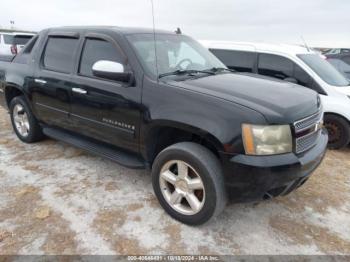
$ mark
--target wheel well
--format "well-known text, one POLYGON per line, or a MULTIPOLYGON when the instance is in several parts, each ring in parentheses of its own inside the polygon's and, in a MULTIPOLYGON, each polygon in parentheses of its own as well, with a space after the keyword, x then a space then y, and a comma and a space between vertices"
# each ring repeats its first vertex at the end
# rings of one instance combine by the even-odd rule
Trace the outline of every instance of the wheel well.
POLYGON ((207 138, 197 134, 184 130, 172 127, 160 127, 154 129, 150 132, 146 141, 147 158, 150 163, 153 163, 154 160, 159 153, 166 148, 174 144, 182 142, 192 142, 197 143, 205 147, 211 151, 216 157, 220 158, 219 152, 214 142, 207 138))
POLYGON ((342 115, 336 113, 330 112, 325 112, 324 115, 326 116, 327 115, 331 115, 339 117, 343 119, 350 124, 350 120, 349 120, 342 115))
POLYGON ((19 96, 23 95, 22 90, 21 92, 18 88, 9 86, 10 87, 6 87, 5 92, 5 97, 8 108, 9 108, 10 103, 12 100, 14 98, 18 96, 19 96))

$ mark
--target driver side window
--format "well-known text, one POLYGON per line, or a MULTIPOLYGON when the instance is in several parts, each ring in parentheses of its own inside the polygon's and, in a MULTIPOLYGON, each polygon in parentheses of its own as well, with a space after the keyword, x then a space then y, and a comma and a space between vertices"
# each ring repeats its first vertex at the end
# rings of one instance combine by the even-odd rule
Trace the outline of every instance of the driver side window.
POLYGON ((303 86, 312 88, 312 80, 308 73, 304 71, 301 67, 288 58, 277 55, 265 54, 259 54, 258 72, 259 74, 268 76, 276 78, 283 80, 287 78, 292 78, 296 80, 296 83, 303 86))
POLYGON ((276 55, 264 54, 260 54, 259 57, 258 68, 258 72, 259 74, 268 76, 276 78, 283 80, 289 77, 293 77, 293 62, 286 58, 276 55))

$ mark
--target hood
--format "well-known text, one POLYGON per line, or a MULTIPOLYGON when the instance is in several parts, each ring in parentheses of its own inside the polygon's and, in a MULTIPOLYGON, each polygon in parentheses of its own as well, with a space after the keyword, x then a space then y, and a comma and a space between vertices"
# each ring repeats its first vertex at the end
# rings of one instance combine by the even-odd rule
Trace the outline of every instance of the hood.
POLYGON ((345 86, 347 87, 335 87, 335 89, 339 92, 348 96, 350 96, 350 86, 345 86))
POLYGON ((221 74, 195 79, 191 79, 183 81, 172 81, 167 83, 175 86, 188 89, 239 104, 259 112, 264 115, 269 124, 281 124, 292 123, 315 113, 319 108, 318 104, 317 93, 307 88, 283 81, 275 80, 269 78, 253 75, 247 75, 235 73, 228 73, 226 74, 221 74))

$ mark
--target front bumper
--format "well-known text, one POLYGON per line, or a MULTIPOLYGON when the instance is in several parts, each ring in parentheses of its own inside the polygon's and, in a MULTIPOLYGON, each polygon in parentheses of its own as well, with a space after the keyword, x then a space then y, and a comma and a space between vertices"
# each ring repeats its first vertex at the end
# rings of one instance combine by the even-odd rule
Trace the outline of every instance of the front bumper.
POLYGON ((327 130, 322 130, 318 143, 311 149, 299 155, 293 153, 271 156, 256 156, 238 155, 233 157, 226 155, 222 156, 226 183, 231 200, 235 202, 251 202, 263 200, 282 195, 286 195, 303 184, 322 161, 326 151, 328 140, 327 130))

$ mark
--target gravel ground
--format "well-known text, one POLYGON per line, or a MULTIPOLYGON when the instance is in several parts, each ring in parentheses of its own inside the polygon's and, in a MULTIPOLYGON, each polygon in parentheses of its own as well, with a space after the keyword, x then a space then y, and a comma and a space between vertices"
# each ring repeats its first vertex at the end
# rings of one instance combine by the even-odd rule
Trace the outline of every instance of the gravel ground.
POLYGON ((161 208, 152 192, 151 179, 148 172, 127 169, 109 161, 91 155, 63 143, 50 140, 31 145, 22 144, 12 132, 8 115, 0 108, 0 254, 148 254, 246 254, 350 254, 350 148, 342 151, 329 151, 323 164, 304 186, 288 196, 257 204, 231 205, 215 220, 201 227, 189 227, 172 220, 161 208))

